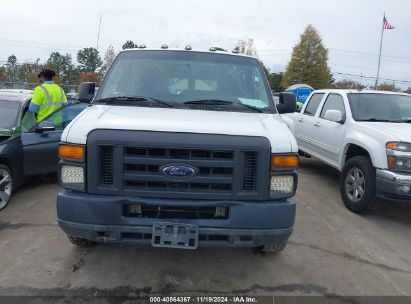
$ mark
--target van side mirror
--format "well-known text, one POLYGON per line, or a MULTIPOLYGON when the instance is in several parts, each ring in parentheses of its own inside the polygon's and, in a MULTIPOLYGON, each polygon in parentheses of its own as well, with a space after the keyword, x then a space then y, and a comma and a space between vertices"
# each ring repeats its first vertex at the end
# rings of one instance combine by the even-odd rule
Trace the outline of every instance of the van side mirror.
POLYGON ((78 91, 78 100, 83 103, 90 103, 94 97, 95 93, 95 86, 96 86, 94 82, 84 82, 80 84, 78 91))
POLYGON ((324 119, 327 120, 339 123, 342 123, 343 121, 342 112, 338 110, 327 110, 324 116, 324 119))
POLYGON ((276 105, 277 111, 278 109, 279 114, 292 113, 296 112, 297 108, 296 98, 294 94, 289 92, 281 92, 279 96, 279 104, 276 105))

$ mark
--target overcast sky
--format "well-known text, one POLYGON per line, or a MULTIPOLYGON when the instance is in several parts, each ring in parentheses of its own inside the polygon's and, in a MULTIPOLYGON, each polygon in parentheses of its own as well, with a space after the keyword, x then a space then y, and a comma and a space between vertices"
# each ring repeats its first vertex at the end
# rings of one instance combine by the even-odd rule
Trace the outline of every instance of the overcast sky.
POLYGON ((344 73, 375 77, 376 73, 383 14, 385 10, 387 20, 397 28, 384 31, 383 56, 381 66, 381 78, 410 81, 396 84, 405 87, 411 86, 411 0, 284 0, 280 1, 258 0, 249 1, 237 0, 156 0, 145 1, 117 0, 56 0, 52 1, 12 0, 1 0, 0 17, 0 63, 4 63, 10 54, 15 54, 19 62, 32 61, 39 57, 44 63, 52 51, 67 52, 73 54, 73 60, 78 49, 91 46, 96 47, 99 17, 102 13, 101 32, 99 46, 102 56, 111 43, 117 51, 128 38, 138 43, 143 43, 150 47, 158 47, 163 43, 180 47, 190 44, 194 49, 208 49, 211 45, 232 49, 238 39, 250 37, 255 39, 259 57, 274 72, 283 71, 291 55, 292 47, 299 41, 299 36, 308 24, 313 24, 318 30, 329 52, 330 60, 329 64, 337 80, 341 79, 338 73, 344 73))

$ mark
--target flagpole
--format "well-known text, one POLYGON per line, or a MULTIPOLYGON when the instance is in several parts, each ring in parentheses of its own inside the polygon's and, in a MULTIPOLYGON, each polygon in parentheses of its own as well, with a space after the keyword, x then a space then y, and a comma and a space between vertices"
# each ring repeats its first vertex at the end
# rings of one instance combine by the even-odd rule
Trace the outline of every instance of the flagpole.
MULTIPOLYGON (((383 41, 384 27, 384 23, 383 21, 382 27, 380 43, 379 54, 378 62, 377 75, 375 83, 375 90, 377 90, 379 78, 380 68, 381 59, 382 47, 383 41)), ((385 18, 385 11, 384 14, 383 18, 385 18)))
POLYGON ((98 34, 97 39, 97 43, 96 48, 98 52, 99 45, 100 33, 101 27, 102 13, 101 13, 99 21, 98 34))

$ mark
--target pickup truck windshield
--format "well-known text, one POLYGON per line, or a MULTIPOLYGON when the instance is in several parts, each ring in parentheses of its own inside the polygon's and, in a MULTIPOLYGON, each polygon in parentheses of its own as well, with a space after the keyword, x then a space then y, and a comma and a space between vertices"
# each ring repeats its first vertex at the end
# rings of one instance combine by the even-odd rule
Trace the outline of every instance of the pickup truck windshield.
POLYGON ((395 94, 369 93, 349 93, 348 96, 353 117, 356 121, 370 121, 393 122, 411 122, 411 96, 395 94))
POLYGON ((146 97, 148 101, 157 100, 156 106, 159 106, 159 101, 166 102, 169 106, 187 108, 194 107, 198 108, 201 103, 209 107, 234 108, 239 111, 250 111, 253 107, 258 112, 274 108, 265 76, 258 61, 253 58, 223 54, 177 51, 159 51, 144 50, 140 51, 129 51, 121 53, 114 62, 96 96, 95 100, 108 102, 128 99, 128 102, 132 102, 131 97, 137 97, 141 105, 142 97, 146 97))
POLYGON ((0 100, 0 129, 11 129, 16 126, 19 112, 20 108, 20 103, 15 101, 12 101, 0 100))

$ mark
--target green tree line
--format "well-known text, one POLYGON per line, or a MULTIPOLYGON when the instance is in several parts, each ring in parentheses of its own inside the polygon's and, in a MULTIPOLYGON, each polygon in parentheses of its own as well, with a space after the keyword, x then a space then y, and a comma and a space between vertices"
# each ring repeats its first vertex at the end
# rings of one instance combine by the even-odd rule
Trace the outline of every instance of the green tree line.
MULTIPOLYGON (((10 55, 7 59, 6 63, 0 66, 0 83, 37 83, 37 74, 44 66, 56 70, 55 82, 64 85, 77 85, 84 81, 93 81, 98 84, 114 60, 116 52, 111 44, 102 58, 98 50, 92 47, 84 48, 78 51, 75 61, 69 53, 52 52, 46 62, 40 63, 39 59, 33 62, 19 63, 15 55, 10 55)), ((316 89, 330 88, 351 89, 366 89, 365 85, 355 80, 349 79, 335 81, 328 65, 328 51, 321 38, 319 33, 312 25, 308 25, 301 35, 299 40, 292 50, 291 57, 284 72, 273 73, 261 63, 273 92, 279 92, 294 84, 301 83, 310 85, 316 89)), ((258 57, 257 49, 252 38, 245 38, 238 41, 234 49, 238 53, 258 57)), ((382 90, 398 91, 401 90, 392 83, 381 83, 378 88, 382 90)), ((138 44, 131 40, 126 40, 121 49, 137 48, 138 44)), ((215 45, 216 50, 225 51, 225 49, 215 45)), ((406 91, 411 93, 411 87, 406 91)))

